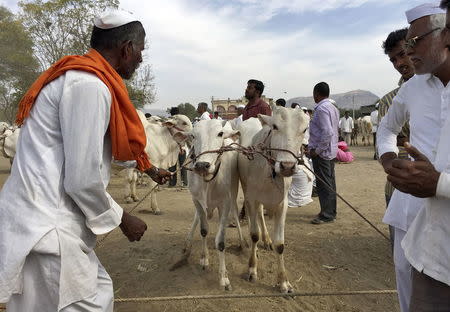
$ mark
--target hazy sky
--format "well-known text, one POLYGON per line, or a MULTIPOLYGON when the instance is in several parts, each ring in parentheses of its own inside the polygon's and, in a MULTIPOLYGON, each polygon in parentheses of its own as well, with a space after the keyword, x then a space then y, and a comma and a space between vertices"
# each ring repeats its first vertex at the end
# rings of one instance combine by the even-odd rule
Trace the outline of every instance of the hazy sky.
MULTIPOLYGON (((380 96, 393 89, 397 84, 399 76, 382 51, 381 44, 390 31, 407 26, 404 11, 427 1, 405 0, 120 0, 120 7, 134 13, 143 23, 147 33, 148 45, 144 61, 152 65, 156 77, 157 101, 152 107, 157 108, 173 106, 183 102, 197 103, 201 101, 210 102, 212 96, 219 98, 236 98, 242 96, 248 79, 255 78, 263 81, 266 86, 265 95, 275 98, 282 97, 310 96, 315 83, 325 81, 329 83, 333 94, 358 89, 368 90, 380 96)), ((0 0, 2 4, 15 10, 17 1, 0 0)))

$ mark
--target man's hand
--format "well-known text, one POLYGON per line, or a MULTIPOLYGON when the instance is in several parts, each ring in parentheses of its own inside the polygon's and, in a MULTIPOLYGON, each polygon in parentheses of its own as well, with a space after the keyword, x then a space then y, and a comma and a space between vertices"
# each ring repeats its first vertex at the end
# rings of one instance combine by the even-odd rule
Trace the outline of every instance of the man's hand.
POLYGON ((393 185, 397 189, 405 193, 408 193, 414 196, 423 198, 426 197, 431 197, 435 195, 440 174, 434 167, 427 157, 421 153, 414 147, 406 142, 404 146, 409 155, 413 157, 415 161, 400 159, 393 159, 391 165, 384 169, 388 174, 387 178, 393 185))
POLYGON ((122 223, 120 224, 120 228, 125 236, 127 237, 130 242, 137 241, 139 241, 147 229, 147 226, 144 221, 143 221, 137 217, 133 216, 128 213, 124 211, 123 214, 122 219, 122 223))
POLYGON ((315 149, 307 149, 306 152, 307 157, 312 158, 318 156, 318 155, 315 151, 315 149))
POLYGON ((149 169, 144 172, 149 175, 152 180, 153 180, 159 184, 164 184, 170 180, 172 176, 172 173, 166 170, 155 167, 153 167, 149 169))
POLYGON ((387 152, 389 153, 384 153, 380 158, 380 162, 383 167, 385 172, 388 173, 387 170, 391 168, 392 168, 392 163, 396 158, 397 160, 397 155, 393 152, 387 152))

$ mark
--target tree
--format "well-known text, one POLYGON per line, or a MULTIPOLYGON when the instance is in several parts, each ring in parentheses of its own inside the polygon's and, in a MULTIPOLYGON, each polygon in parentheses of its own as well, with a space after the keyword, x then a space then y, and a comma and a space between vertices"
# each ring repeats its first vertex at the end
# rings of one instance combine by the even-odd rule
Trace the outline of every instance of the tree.
POLYGON ((151 104, 155 102, 156 98, 156 94, 154 80, 154 76, 151 65, 145 65, 138 69, 133 77, 127 84, 129 92, 129 96, 135 107, 142 107, 147 104, 151 104))
POLYGON ((182 103, 178 105, 179 111, 179 113, 185 115, 191 120, 192 120, 199 115, 198 114, 195 107, 189 103, 182 103))
POLYGON ((39 0, 20 1, 19 5, 22 10, 21 17, 35 44, 35 54, 39 61, 41 66, 41 70, 45 70, 52 64, 65 55, 76 54, 80 55, 85 53, 89 50, 90 37, 92 29, 92 21, 97 14, 108 8, 118 8, 119 0, 51 0, 49 1, 39 0))
POLYGON ((0 47, 0 115, 2 120, 6 119, 9 123, 13 123, 17 108, 18 102, 37 76, 38 70, 38 63, 33 54, 33 43, 30 36, 25 29, 22 23, 9 10, 4 7, 0 6, 0 41, 2 44, 0 47))
MULTIPOLYGON (((22 10, 21 17, 35 44, 35 54, 39 61, 42 70, 46 69, 52 64, 64 56, 74 54, 81 55, 87 52, 90 47, 90 38, 92 30, 92 21, 96 15, 108 8, 117 8, 119 4, 119 0, 51 0, 47 1, 43 0, 24 0, 19 2, 19 5, 22 10)), ((126 83, 130 96, 136 107, 140 107, 146 104, 152 104, 156 98, 154 81, 154 77, 151 66, 147 65, 137 72, 131 81, 126 83)))

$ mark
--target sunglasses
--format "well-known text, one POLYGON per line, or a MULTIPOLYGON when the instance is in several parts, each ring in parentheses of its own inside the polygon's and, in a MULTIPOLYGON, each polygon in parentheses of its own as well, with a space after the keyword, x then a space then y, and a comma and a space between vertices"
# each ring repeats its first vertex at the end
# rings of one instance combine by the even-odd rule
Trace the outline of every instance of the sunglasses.
POLYGON ((428 35, 439 29, 442 29, 439 27, 437 28, 435 28, 427 32, 426 33, 419 36, 416 36, 412 38, 405 41, 404 48, 405 50, 409 48, 413 48, 417 43, 419 41, 428 35))

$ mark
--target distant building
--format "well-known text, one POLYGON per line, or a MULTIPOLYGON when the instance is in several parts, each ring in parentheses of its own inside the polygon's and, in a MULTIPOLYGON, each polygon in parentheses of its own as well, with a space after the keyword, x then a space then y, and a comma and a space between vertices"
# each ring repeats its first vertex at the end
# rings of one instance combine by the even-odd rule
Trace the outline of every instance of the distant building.
MULTIPOLYGON (((213 112, 218 111, 221 118, 227 120, 234 119, 237 115, 237 105, 247 105, 248 101, 244 95, 242 98, 236 99, 216 99, 215 100, 213 96, 211 102, 213 112)), ((272 98, 267 98, 264 94, 261 98, 270 105, 274 102, 272 98)))

